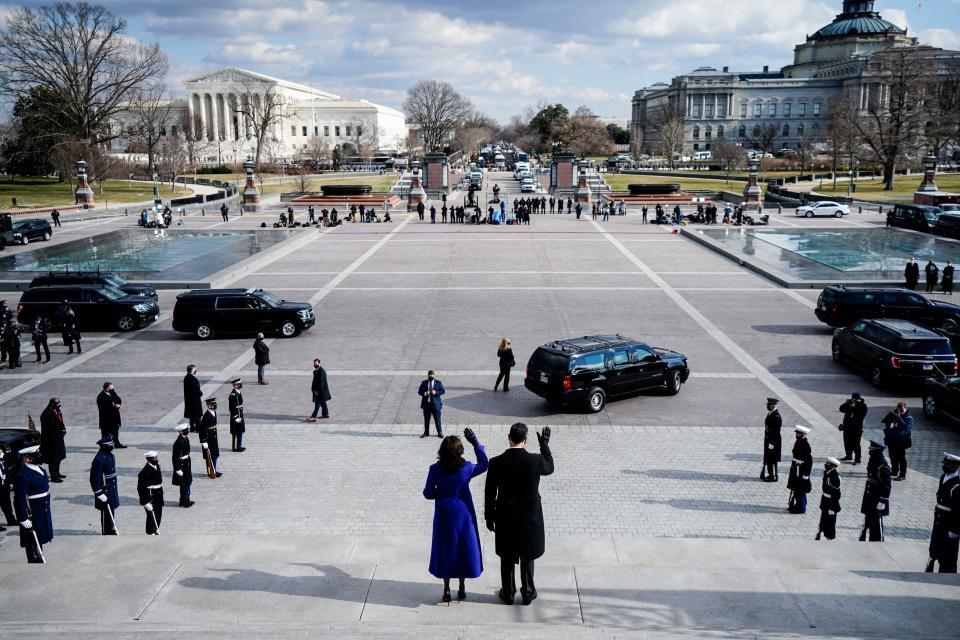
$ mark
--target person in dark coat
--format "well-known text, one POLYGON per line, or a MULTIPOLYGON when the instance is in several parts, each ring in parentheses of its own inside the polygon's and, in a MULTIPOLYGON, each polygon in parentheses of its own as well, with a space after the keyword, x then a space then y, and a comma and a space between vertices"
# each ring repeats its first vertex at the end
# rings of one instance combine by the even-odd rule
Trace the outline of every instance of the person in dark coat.
POLYGON ((943 293, 948 295, 952 295, 954 272, 954 268, 950 259, 947 263, 942 272, 941 285, 943 293))
POLYGON ((316 422, 318 415, 322 419, 329 419, 329 412, 327 403, 332 397, 329 390, 326 373, 321 364, 319 359, 314 359, 313 364, 314 368, 311 386, 312 397, 314 404, 314 408, 312 414, 305 419, 309 422, 316 422))
POLYGON ((765 419, 764 432, 763 459, 763 465, 761 470, 760 479, 767 482, 778 482, 778 464, 781 459, 782 440, 781 435, 782 419, 777 408, 779 402, 777 398, 768 397, 766 406, 768 413, 765 419))
POLYGON ((478 524, 469 483, 471 479, 484 473, 488 466, 488 460, 484 447, 480 444, 472 430, 466 429, 463 436, 473 446, 477 464, 467 461, 463 457, 464 448, 459 436, 448 436, 441 442, 436 463, 430 466, 423 493, 426 499, 435 501, 431 555, 429 565, 430 574, 443 580, 444 587, 442 598, 444 602, 451 602, 450 578, 459 579, 458 600, 466 599, 464 579, 480 577, 483 569, 478 524))
POLYGON ((861 464, 861 443, 864 421, 868 412, 868 408, 860 393, 854 392, 851 397, 840 406, 839 410, 844 416, 840 429, 843 433, 845 456, 839 460, 845 462, 851 462, 855 465, 861 464))
POLYGON ((41 362, 41 349, 44 353, 45 357, 45 362, 50 362, 50 352, 48 344, 48 339, 46 323, 45 319, 41 316, 37 314, 32 327, 32 338, 36 355, 36 362, 41 362))
POLYGON ((798 425, 794 428, 796 437, 792 452, 792 459, 787 488, 791 491, 788 503, 788 512, 795 514, 805 513, 807 505, 807 496, 811 491, 812 487, 810 479, 813 464, 811 448, 807 436, 809 428, 798 425))
MULTIPOLYGON (((16 468, 7 469, 4 460, 6 453, 6 449, 2 443, 0 443, 0 512, 4 515, 6 526, 14 526, 18 523, 14 516, 14 512, 10 497, 11 492, 13 488, 13 482, 16 468)), ((7 530, 0 523, 0 531, 7 530)))
POLYGON ((420 221, 424 221, 424 217, 425 207, 423 203, 424 202, 419 202, 416 207, 416 208, 419 218, 420 221))
POLYGON ((28 563, 43 563, 42 545, 51 542, 54 536, 51 511, 51 501, 49 493, 49 475, 39 464, 39 446, 33 446, 19 450, 22 460, 15 485, 15 496, 14 500, 16 520, 19 524, 20 546, 25 549, 28 563))
POLYGON ((197 426, 203 413, 203 405, 202 400, 203 396, 200 382, 196 376, 197 368, 195 364, 189 364, 186 369, 186 374, 183 380, 184 410, 183 417, 189 421, 188 423, 192 431, 196 431, 197 426))
POLYGON ((71 309, 63 320, 61 327, 61 333, 65 346, 68 346, 68 354, 72 354, 75 346, 78 354, 82 353, 81 344, 81 335, 75 317, 75 315, 71 309))
POLYGON ((265 385, 270 383, 264 378, 265 366, 270 363, 269 354, 269 346, 264 342, 264 333, 258 333, 253 346, 255 354, 255 363, 257 366, 258 384, 265 385))
POLYGON ((499 361, 499 374, 495 383, 494 390, 495 392, 502 380, 504 384, 503 392, 508 392, 509 388, 511 368, 515 366, 516 364, 509 337, 504 337, 501 341, 497 353, 499 361))
POLYGON ((915 259, 916 258, 911 258, 907 264, 904 272, 906 287, 911 290, 915 290, 919 280, 919 266, 915 259))
POLYGON ((442 408, 442 396, 446 393, 442 382, 436 378, 434 370, 428 370, 427 379, 422 381, 418 389, 418 394, 421 399, 420 405, 423 413, 424 421, 424 430, 420 438, 425 438, 429 436, 430 421, 432 416, 436 429, 438 438, 443 438, 441 418, 442 408))
POLYGON ((21 352, 21 333, 15 321, 10 319, 6 325, 4 336, 4 341, 6 345, 9 362, 8 369, 13 369, 18 367, 22 367, 21 352))
POLYGON ((931 293, 938 283, 939 277, 939 269, 935 263, 931 260, 928 260, 928 263, 925 267, 926 289, 926 293, 931 293))
POLYGON ((900 402, 893 410, 886 415, 882 421, 884 428, 884 442, 888 449, 890 458, 891 470, 895 480, 900 481, 905 480, 907 468, 906 450, 912 446, 912 432, 913 420, 909 413, 906 402, 900 402))
POLYGON ((61 403, 59 398, 55 397, 49 400, 48 405, 40 415, 41 428, 40 443, 43 461, 48 465, 51 482, 60 483, 66 476, 60 473, 60 463, 66 458, 65 441, 66 430, 61 410, 61 403))
POLYGON ((828 457, 825 462, 822 484, 822 493, 820 505, 821 516, 816 540, 820 540, 822 536, 829 540, 834 540, 836 536, 836 525, 837 515, 841 509, 841 478, 838 471, 840 461, 832 457, 828 457))
POLYGON ((936 563, 939 563, 939 573, 957 573, 958 559, 958 550, 960 550, 960 455, 945 453, 942 465, 943 473, 940 478, 937 493, 937 503, 934 513, 934 520, 929 549, 929 561, 925 572, 932 572, 936 563))
POLYGON ((864 525, 859 540, 866 541, 869 535, 869 541, 884 541, 883 522, 883 517, 890 515, 889 501, 892 485, 890 467, 883 453, 886 447, 881 443, 871 440, 869 444, 868 453, 867 476, 861 506, 861 512, 865 517, 864 525))
POLYGON ((113 453, 114 441, 110 435, 106 435, 97 442, 100 448, 92 463, 90 473, 90 483, 94 496, 95 508, 101 512, 101 529, 102 535, 118 535, 115 516, 119 503, 119 493, 115 458, 113 453))
POLYGON ((501 588, 497 595, 506 604, 513 604, 515 593, 515 565, 520 564, 521 594, 523 604, 530 604, 537 596, 534 580, 534 561, 543 555, 545 548, 544 524, 539 487, 540 477, 554 473, 554 462, 549 448, 550 428, 544 427, 542 434, 537 433, 541 454, 532 454, 526 451, 527 427, 522 422, 511 425, 508 437, 509 449, 490 460, 485 488, 485 519, 488 530, 495 532, 496 553, 501 559, 501 588))
POLYGON ((149 451, 144 454, 146 459, 145 465, 138 474, 137 490, 140 504, 144 507, 146 518, 145 531, 147 535, 158 535, 161 522, 164 498, 163 493, 163 481, 157 451, 149 451))
POLYGON ((215 477, 218 478, 223 475, 217 468, 217 463, 219 456, 219 450, 217 430, 217 403, 215 398, 209 398, 205 401, 207 409, 201 418, 197 431, 202 449, 206 455, 210 456, 211 464, 213 468, 215 477))
POLYGON ((180 498, 179 503, 180 507, 188 508, 194 504, 191 498, 192 472, 190 450, 189 434, 190 424, 182 424, 177 426, 178 436, 173 445, 172 452, 172 467, 173 471, 172 484, 179 487, 180 498))
POLYGON ((116 449, 127 448, 119 442, 119 431, 121 424, 120 408, 122 404, 122 400, 115 391, 115 386, 109 382, 104 382, 102 391, 97 397, 96 402, 99 415, 99 426, 102 437, 110 436, 111 441, 116 449))
POLYGON ((243 397, 241 392, 242 384, 242 378, 236 378, 231 381, 233 388, 228 397, 228 407, 230 415, 230 431, 231 435, 232 451, 237 452, 244 452, 246 448, 242 446, 243 436, 245 429, 245 421, 243 403, 243 397))

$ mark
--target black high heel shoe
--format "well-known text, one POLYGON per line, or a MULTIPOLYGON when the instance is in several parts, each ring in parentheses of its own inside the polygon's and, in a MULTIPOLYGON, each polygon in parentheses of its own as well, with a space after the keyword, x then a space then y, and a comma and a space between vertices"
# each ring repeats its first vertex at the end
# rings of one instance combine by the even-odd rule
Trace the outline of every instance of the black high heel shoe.
POLYGON ((466 599, 466 593, 465 588, 460 588, 459 590, 458 588, 457 598, 460 602, 466 599))
POLYGON ((451 593, 449 589, 444 589, 444 591, 442 597, 442 601, 448 603, 452 601, 451 593))

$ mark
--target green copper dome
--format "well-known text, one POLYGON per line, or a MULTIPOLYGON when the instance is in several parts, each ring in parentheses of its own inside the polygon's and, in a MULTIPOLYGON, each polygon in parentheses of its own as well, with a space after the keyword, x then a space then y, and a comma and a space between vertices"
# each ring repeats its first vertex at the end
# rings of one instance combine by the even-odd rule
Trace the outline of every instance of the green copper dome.
POLYGON ((839 14, 832 23, 822 28, 813 35, 813 39, 840 37, 859 34, 906 34, 905 30, 883 19, 878 12, 874 11, 872 1, 845 0, 843 13, 839 14))

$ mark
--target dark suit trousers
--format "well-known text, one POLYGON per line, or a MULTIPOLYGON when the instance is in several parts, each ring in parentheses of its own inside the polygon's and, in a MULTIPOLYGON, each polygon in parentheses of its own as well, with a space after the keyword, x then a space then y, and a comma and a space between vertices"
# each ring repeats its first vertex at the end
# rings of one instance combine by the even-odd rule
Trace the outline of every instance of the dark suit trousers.
MULTIPOLYGON (((527 560, 519 559, 521 586, 521 597, 527 597, 536 592, 534 581, 534 566, 535 560, 527 560)), ((515 577, 515 570, 516 564, 512 559, 501 558, 501 577, 503 593, 512 597, 516 592, 515 577)))
POLYGON ((10 485, 0 484, 0 509, 5 517, 6 524, 16 523, 16 521, 14 512, 12 508, 11 499, 10 485))
POLYGON ((429 435, 430 422, 432 416, 438 435, 442 435, 441 413, 441 409, 437 407, 435 403, 429 403, 427 407, 423 407, 424 425, 424 433, 429 435))

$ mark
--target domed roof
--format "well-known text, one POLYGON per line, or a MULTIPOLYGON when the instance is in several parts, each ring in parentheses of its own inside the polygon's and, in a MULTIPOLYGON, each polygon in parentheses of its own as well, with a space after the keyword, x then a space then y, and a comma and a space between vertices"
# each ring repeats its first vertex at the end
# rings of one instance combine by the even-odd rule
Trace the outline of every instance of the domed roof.
POLYGON ((874 14, 846 16, 842 15, 837 17, 833 22, 817 31, 813 37, 820 38, 839 37, 858 34, 883 34, 887 33, 906 34, 905 30, 883 19, 878 14, 874 14))
POLYGON ((712 67, 706 66, 702 66, 693 70, 690 74, 714 74, 718 73, 717 69, 712 67))

